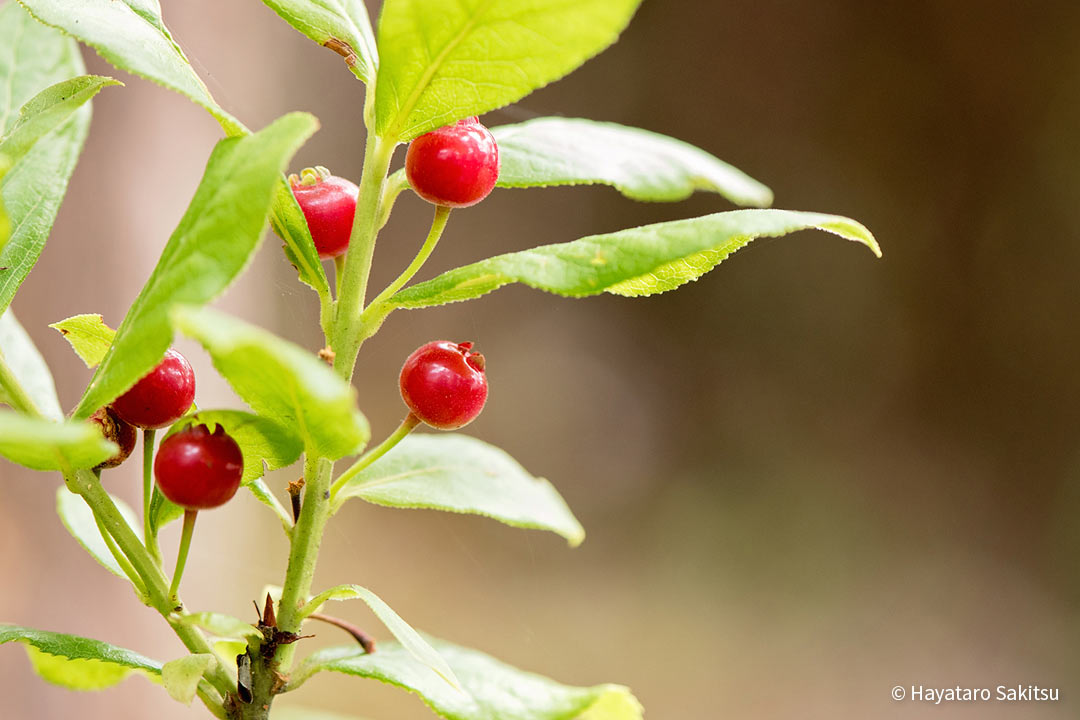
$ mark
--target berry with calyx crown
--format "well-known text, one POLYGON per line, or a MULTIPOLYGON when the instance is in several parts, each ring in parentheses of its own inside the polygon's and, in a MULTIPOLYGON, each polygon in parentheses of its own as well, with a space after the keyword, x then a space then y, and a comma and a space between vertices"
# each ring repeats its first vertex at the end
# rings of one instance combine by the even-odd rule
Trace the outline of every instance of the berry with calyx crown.
POLYGON ((464 426, 476 418, 484 406, 488 393, 488 386, 485 370, 486 364, 483 354, 472 351, 473 342, 433 341, 419 348, 408 357, 402 369, 399 381, 402 397, 410 409, 420 420, 435 428, 449 430, 464 426))

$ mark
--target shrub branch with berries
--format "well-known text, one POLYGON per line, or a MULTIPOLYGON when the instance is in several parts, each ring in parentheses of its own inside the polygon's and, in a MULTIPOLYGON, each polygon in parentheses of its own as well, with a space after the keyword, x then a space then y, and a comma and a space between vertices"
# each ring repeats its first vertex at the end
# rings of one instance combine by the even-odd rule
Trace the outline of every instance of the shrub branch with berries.
POLYGON ((311 115, 292 112, 255 133, 216 103, 165 26, 156 0, 8 0, 0 5, 0 76, 11 90, 0 101, 0 401, 0 455, 31 469, 59 473, 57 513, 74 538, 104 567, 130 584, 139 601, 160 613, 188 653, 166 663, 100 641, 14 625, 0 625, 0 643, 21 642, 34 666, 55 683, 82 690, 104 688, 135 672, 158 679, 172 698, 189 704, 196 698, 218 719, 284 718, 289 710, 272 703, 325 670, 374 679, 413 691, 437 714, 453 720, 635 720, 643 711, 628 689, 617 685, 573 687, 517 670, 482 653, 416 632, 371 590, 355 585, 314 588, 317 557, 328 520, 352 497, 389 507, 426 508, 483 515, 516 527, 551 530, 577 546, 585 533, 553 486, 531 475, 503 451, 455 431, 477 417, 488 398, 485 358, 460 338, 426 343, 407 358, 398 381, 408 412, 398 428, 365 452, 371 435, 351 383, 359 350, 395 310, 470 300, 514 282, 570 298, 610 293, 633 298, 671 290, 702 275, 755 238, 817 228, 864 244, 881 255, 871 232, 853 220, 833 215, 765 209, 737 210, 625 230, 483 259, 415 284, 411 280, 432 255, 453 209, 474 206, 495 189, 605 183, 635 201, 677 201, 697 191, 713 192, 738 205, 765 208, 773 199, 768 188, 701 149, 649 131, 578 118, 542 118, 489 130, 477 118, 569 73, 614 42, 634 13, 640 0, 384 0, 376 36, 362 1, 263 0, 296 30, 341 56, 356 79, 368 141, 358 186, 320 166, 285 177, 292 156, 318 127, 311 115), (98 315, 78 315, 54 324, 94 374, 73 411, 63 413, 47 366, 9 307, 42 250, 89 128, 89 99, 117 80, 85 74, 76 39, 117 67, 187 96, 217 119, 225 135, 212 152, 195 195, 142 290, 115 332, 98 315), (276 515, 291 546, 283 585, 264 599, 257 623, 187 608, 178 593, 198 511, 223 506, 242 488, 276 515), (269 224, 284 243, 285 257, 318 298, 325 347, 316 353, 207 306, 246 268, 269 224), (386 289, 368 292, 376 239, 401 192, 410 189, 434 205, 431 230, 412 261, 386 289), (196 409, 192 366, 170 347, 177 333, 196 339, 249 410, 196 409), (101 480, 132 453, 141 429, 144 500, 139 514, 111 495, 101 480), (376 644, 368 633, 322 611, 330 601, 365 601, 394 639, 376 644), (306 621, 330 622, 352 634, 353 643, 301 656, 306 621), (162 528, 184 519, 176 562, 165 562, 158 540, 162 528), (303 461, 303 479, 275 492, 263 474, 303 461), (403 169, 390 173, 395 148, 408 143, 403 169), (322 260, 334 258, 333 290, 322 260), (441 432, 412 434, 423 423, 441 432))

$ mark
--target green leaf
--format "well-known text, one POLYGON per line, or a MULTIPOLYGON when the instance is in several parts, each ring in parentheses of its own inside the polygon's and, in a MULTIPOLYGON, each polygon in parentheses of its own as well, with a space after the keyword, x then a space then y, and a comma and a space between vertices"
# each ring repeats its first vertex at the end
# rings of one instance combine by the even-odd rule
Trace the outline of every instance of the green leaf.
POLYGON ((0 152, 11 162, 18 162, 38 140, 61 125, 80 107, 106 86, 123 84, 111 78, 89 75, 84 75, 56 83, 37 94, 23 105, 16 121, 0 142, 0 152))
POLYGON ((498 186, 512 188, 602 184, 612 186, 629 198, 642 201, 676 201, 686 199, 696 190, 716 192, 737 205, 764 207, 772 203, 772 193, 768 188, 732 166, 693 145, 656 133, 616 124, 580 119, 550 117, 531 120, 523 123, 491 128, 499 148, 500 166, 498 186))
MULTIPOLYGON (((35 264, 49 235, 87 133, 90 119, 90 105, 83 105, 62 125, 42 138, 3 175, 0 185, 0 201, 10 226, 10 236, 6 243, 0 242, 0 313, 8 307, 15 293, 35 264)), ((14 1, 0 6, 0 88, 0 135, 6 134, 18 120, 18 108, 44 88, 85 72, 76 43, 61 33, 37 23, 14 1)))
POLYGON ((302 614, 306 616, 318 611, 324 603, 333 600, 359 599, 366 603, 379 619, 413 658, 433 670, 447 682, 456 688, 460 688, 460 683, 446 662, 430 644, 383 601, 371 591, 358 585, 349 584, 333 587, 317 595, 305 605, 302 614))
POLYGON ((355 390, 313 354, 264 330, 208 308, 180 307, 173 313, 177 329, 201 343, 211 355, 215 367, 225 378, 240 397, 259 414, 294 430, 302 438, 308 455, 335 459, 358 452, 369 439, 369 424, 356 407, 355 390))
POLYGON ((366 83, 373 79, 378 65, 378 56, 370 19, 363 0, 262 0, 293 27, 318 44, 330 48, 344 57, 351 70, 358 78, 366 83))
POLYGON ((212 612, 199 612, 180 616, 179 620, 181 624, 202 628, 212 635, 219 638, 263 640, 263 636, 259 630, 252 625, 230 615, 212 612))
POLYGON ((613 43, 628 23, 641 0, 459 0, 451 3, 438 0, 385 0, 381 13, 377 38, 381 56, 376 89, 376 133, 401 142, 468 116, 478 115, 516 101, 573 70, 613 43))
POLYGON ((317 127, 316 119, 305 113, 294 113, 282 117, 257 134, 219 141, 212 154, 195 196, 164 249, 157 266, 118 329, 115 338, 74 413, 76 417, 85 417, 118 397, 159 362, 172 341, 173 333, 168 314, 174 303, 203 304, 217 297, 248 264, 263 234, 275 187, 288 160, 317 127))
POLYGON ((80 0, 74 3, 69 0, 18 0, 33 16, 43 23, 60 29, 95 49, 106 60, 115 66, 182 94, 207 110, 221 125, 230 136, 245 133, 244 126, 218 105, 164 24, 158 0, 80 0))
POLYGON ((380 680, 415 693, 436 713, 450 720, 571 720, 577 718, 592 720, 641 720, 642 708, 626 687, 610 684, 587 687, 566 686, 544 677, 519 670, 478 651, 429 638, 431 645, 445 658, 460 681, 465 692, 457 690, 444 682, 434 671, 419 662, 397 643, 383 643, 377 652, 367 656, 354 646, 325 649, 314 653, 296 671, 291 688, 297 686, 316 672, 327 670, 380 680))
MULTIPOLYGON (((103 539, 91 509, 81 497, 71 492, 66 487, 62 486, 57 489, 56 510, 64 526, 76 541, 103 567, 117 576, 127 580, 128 578, 122 570, 103 539)), ((130 507, 123 501, 114 497, 113 501, 124 518, 138 537, 142 534, 141 524, 130 507)))
POLYGON ((104 323, 101 314, 83 314, 70 317, 48 326, 61 333, 87 367, 92 369, 100 363, 107 353, 117 332, 104 323))
MULTIPOLYGON (((2 250, 10 238, 11 230, 10 218, 4 206, 2 196, 0 196, 0 250, 2 250)), ((11 167, 13 163, 7 156, 0 154, 0 186, 2 184, 4 177, 11 167)))
POLYGON ((298 460, 303 449, 303 441, 288 428, 268 418, 237 410, 201 410, 181 419, 170 428, 166 437, 192 425, 205 424, 213 431, 220 425, 239 445, 244 458, 243 484, 248 484, 263 476, 267 470, 275 470, 289 466, 298 460))
POLYGON ((695 218, 645 226, 498 256, 453 270, 399 292, 388 301, 392 307, 419 308, 475 298, 513 282, 567 297, 585 297, 605 292, 630 297, 645 296, 670 290, 701 276, 757 237, 775 237, 814 227, 866 245, 880 258, 880 249, 872 234, 863 225, 841 216, 779 210, 736 210, 695 218))
MULTIPOLYGON (((9 308, 0 315, 0 354, 17 380, 39 411, 47 417, 54 420, 61 420, 63 416, 52 375, 45 361, 29 336, 17 320, 13 311, 9 308)), ((0 401, 4 400, 0 393, 0 401)))
POLYGON ((322 296, 328 296, 330 291, 327 278, 305 218, 287 182, 283 176, 277 186, 271 213, 271 221, 274 231, 285 243, 283 248, 287 258, 297 271, 300 280, 311 287, 322 296))
POLYGON ((91 423, 82 421, 57 422, 29 417, 14 412, 0 411, 0 454, 12 461, 29 468, 42 471, 66 471, 94 467, 117 453, 119 448, 113 443, 105 440, 97 426, 91 423))
POLYGON ((161 664, 137 653, 92 639, 4 624, 0 624, 0 645, 10 642, 22 643, 35 670, 45 681, 75 690, 101 690, 115 685, 133 672, 138 672, 154 679, 161 673, 161 664))
POLYGON ((161 667, 161 676, 163 685, 170 696, 175 700, 184 704, 189 705, 196 695, 199 683, 205 673, 217 664, 218 660, 214 655, 207 653, 189 655, 166 663, 161 667))
POLYGON ((333 498, 332 509, 336 511, 349 497, 358 497, 375 504, 401 508, 424 508, 483 515, 516 527, 547 530, 565 537, 573 547, 579 545, 585 537, 584 530, 553 486, 545 479, 533 477, 508 454, 500 449, 469 436, 449 434, 415 434, 408 437, 378 461, 347 482, 333 498))

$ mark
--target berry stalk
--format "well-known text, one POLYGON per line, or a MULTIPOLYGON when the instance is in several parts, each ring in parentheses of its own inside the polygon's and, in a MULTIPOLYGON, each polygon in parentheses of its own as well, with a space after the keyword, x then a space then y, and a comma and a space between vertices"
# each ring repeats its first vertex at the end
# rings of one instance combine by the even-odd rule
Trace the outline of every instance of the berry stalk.
POLYGON ((145 429, 143 433, 143 512, 145 545, 151 556, 157 564, 161 565, 161 555, 157 537, 152 527, 151 512, 153 489, 153 478, 152 473, 155 433, 155 429, 145 429))
POLYGON ((330 491, 332 504, 335 496, 347 482, 379 459, 395 446, 418 426, 422 421, 411 411, 396 430, 380 444, 363 455, 334 481, 330 491))

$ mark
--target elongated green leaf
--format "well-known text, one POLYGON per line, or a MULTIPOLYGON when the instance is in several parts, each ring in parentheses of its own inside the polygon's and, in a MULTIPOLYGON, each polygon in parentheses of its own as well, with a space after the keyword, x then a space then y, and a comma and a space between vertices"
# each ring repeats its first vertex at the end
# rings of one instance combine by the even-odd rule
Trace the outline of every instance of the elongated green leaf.
POLYGON ((433 670, 441 677, 456 688, 460 688, 459 682, 446 662, 430 644, 383 601, 371 591, 363 587, 349 584, 337 586, 321 593, 308 602, 303 610, 305 615, 318 611, 324 603, 333 600, 359 599, 366 603, 398 641, 404 649, 418 661, 433 670))
POLYGON ((285 243, 283 248, 287 258, 297 271, 300 280, 311 287, 323 297, 330 293, 328 281, 305 218, 287 182, 283 176, 277 186, 271 214, 271 221, 274 231, 285 243))
POLYGON ((242 124, 218 105, 164 24, 158 0, 80 0, 74 3, 69 0, 18 0, 34 17, 46 24, 60 29, 95 49, 106 60, 117 67, 152 81, 184 95, 207 110, 222 126, 228 135, 238 135, 245 131, 242 124))
POLYGON ((172 426, 165 437, 192 425, 205 424, 212 430, 220 425, 239 445, 244 457, 243 485, 249 483, 263 476, 267 470, 274 470, 289 466, 298 460, 303 448, 303 442, 292 430, 270 419, 242 411, 230 410, 201 410, 191 415, 186 416, 172 426))
MULTIPOLYGON (((101 535, 92 511, 82 498, 62 486, 57 489, 56 510, 64 526, 72 536, 94 559, 106 569, 121 578, 128 579, 117 563, 101 535)), ((142 534, 141 523, 127 504, 114 496, 113 500, 121 514, 138 536, 142 534)))
MULTIPOLYGON (((29 336, 17 320, 11 308, 0 314, 0 355, 38 410, 47 417, 59 421, 63 416, 52 375, 45 361, 29 336)), ((0 401, 3 401, 2 392, 0 392, 0 401)))
MULTIPOLYGON (((36 263, 52 227, 89 127, 90 107, 85 103, 66 121, 36 142, 28 152, 5 173, 0 173, 0 200, 10 227, 10 236, 6 243, 0 242, 0 313, 8 307, 16 291, 36 263)), ((0 135, 5 135, 18 121, 18 109, 45 87, 86 72, 76 43, 59 32, 36 23, 17 3, 10 1, 0 6, 0 85, 0 135)))
POLYGON ((381 58, 376 89, 376 131, 383 137, 404 141, 467 116, 478 115, 513 102, 568 73, 613 43, 628 23, 641 0, 458 0, 452 3, 434 0, 385 0, 377 31, 381 58))
POLYGON ((356 409, 355 390, 313 354, 264 330, 208 308, 181 307, 173 315, 177 328, 203 345, 211 355, 214 365, 242 399, 260 415, 293 429, 303 440, 307 453, 335 459, 358 452, 370 437, 366 418, 356 409))
POLYGON ((0 624, 0 645, 10 642, 22 643, 35 670, 46 681, 71 689, 87 691, 104 689, 113 686, 135 671, 152 678, 160 675, 162 664, 137 653, 92 639, 4 624, 0 624))
MULTIPOLYGON (((1 252, 10 238, 11 230, 10 218, 4 206, 2 196, 0 196, 0 250, 1 252)), ((2 184, 4 177, 13 165, 13 161, 5 155, 0 154, 0 187, 2 184)))
POLYGON ((75 417, 86 417, 127 390, 159 362, 174 336, 167 313, 175 303, 204 304, 217 297, 248 264, 263 234, 276 183, 289 159, 318 126, 314 118, 306 113, 294 113, 282 117, 257 134, 222 140, 215 147, 195 196, 167 244, 156 267, 125 318, 75 412, 75 417))
POLYGON ((629 198, 644 201, 678 201, 688 197, 696 190, 716 192, 737 205, 764 207, 772 203, 772 194, 769 189, 739 170, 699 148, 663 135, 631 127, 582 119, 549 117, 491 129, 499 147, 500 165, 498 186, 512 188, 601 184, 610 185, 629 198))
POLYGON ((0 142, 0 152, 12 163, 22 158, 37 141, 63 123, 80 107, 106 86, 123 84, 111 78, 89 75, 84 75, 59 82, 43 90, 22 106, 17 120, 0 142))
POLYGON ((408 437, 378 461, 346 483, 333 498, 332 506, 335 511, 350 497, 358 497, 375 504, 403 508, 424 508, 483 515, 516 527, 547 530, 563 536, 575 547, 583 541, 585 532, 555 488, 545 479, 533 477, 506 452, 469 436, 457 434, 417 434, 408 437))
POLYGON ((327 47, 342 55, 354 74, 365 83, 374 78, 378 63, 378 56, 370 19, 363 0, 263 0, 263 2, 301 33, 320 45, 327 47))
POLYGON ((631 297, 644 296, 667 291, 700 277, 757 237, 774 237, 814 228, 865 244, 880 258, 880 250, 871 232, 857 222, 840 216, 779 210, 735 210, 697 218, 650 225, 499 256, 453 270, 401 291, 389 300, 392 307, 419 308, 475 298, 513 282, 567 297, 586 297, 604 292, 631 297))
POLYGON ((207 653, 189 655, 166 663, 161 667, 161 679, 166 690, 173 699, 189 706, 196 694, 199 683, 205 673, 213 667, 217 665, 218 661, 214 655, 207 653))
POLYGON ((92 369, 100 363, 107 353, 117 332, 104 323, 101 314, 84 314, 71 317, 48 326, 61 333, 87 367, 92 369))
POLYGON ((34 418, 8 411, 0 411, 0 454, 9 460, 32 469, 44 471, 68 471, 76 469, 92 468, 118 452, 116 444, 106 441, 95 424, 81 421, 57 422, 34 418))
POLYGON ((447 684, 432 670, 418 661, 402 647, 394 643, 383 643, 375 654, 366 655, 354 647, 331 648, 313 653, 294 674, 293 686, 297 686, 316 672, 327 670, 376 679, 408 690, 416 694, 436 713, 450 720, 573 720, 578 717, 593 720, 641 720, 641 706, 626 687, 615 685, 580 687, 566 686, 544 677, 519 670, 478 651, 460 647, 444 641, 428 638, 431 645, 445 658, 460 681, 464 693, 447 684))

